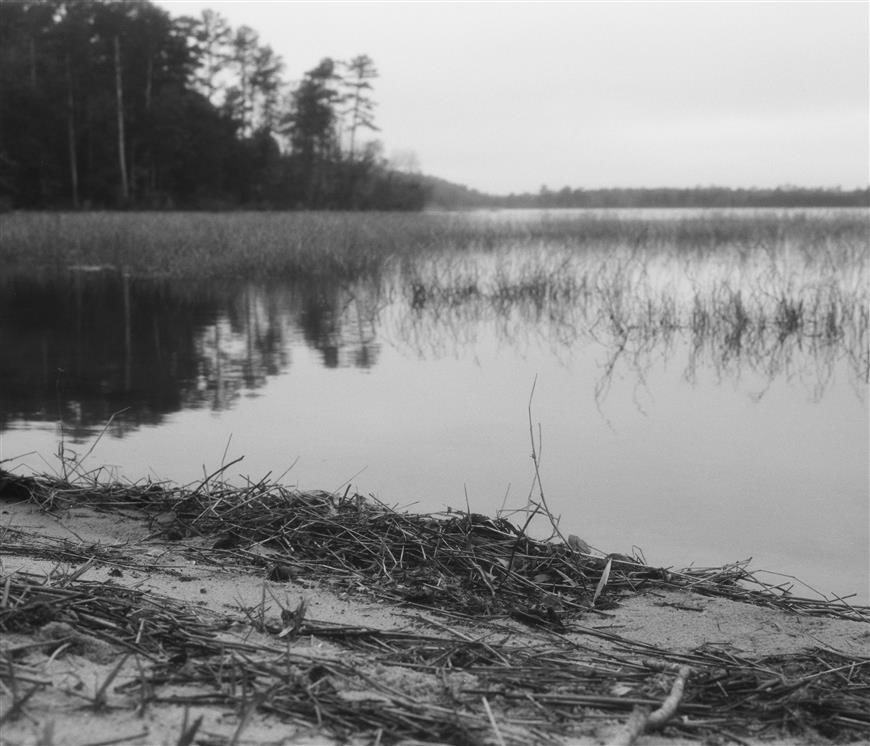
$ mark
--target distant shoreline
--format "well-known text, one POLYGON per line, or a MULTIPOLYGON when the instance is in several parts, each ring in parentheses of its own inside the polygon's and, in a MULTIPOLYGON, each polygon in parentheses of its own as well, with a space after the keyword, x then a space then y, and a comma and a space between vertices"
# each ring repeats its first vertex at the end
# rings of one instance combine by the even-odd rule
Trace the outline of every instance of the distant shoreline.
POLYGON ((785 208, 870 207, 870 188, 851 189, 785 186, 774 188, 736 188, 715 186, 682 188, 672 187, 602 188, 589 189, 565 187, 554 191, 543 186, 539 192, 502 195, 489 194, 433 177, 423 176, 429 195, 427 206, 462 207, 540 208, 590 208, 595 209, 618 208, 720 208, 724 209, 745 208, 785 208))
POLYGON ((616 209, 870 209, 870 187, 861 189, 782 187, 769 189, 712 187, 674 188, 610 188, 549 190, 543 187, 539 193, 501 194, 486 193, 436 177, 420 174, 409 175, 396 172, 396 177, 419 179, 420 188, 427 197, 412 208, 355 208, 347 206, 291 206, 269 202, 225 203, 210 201, 157 205, 132 202, 122 206, 109 204, 80 204, 77 208, 65 202, 36 206, 24 206, 0 199, 0 214, 14 212, 58 212, 89 213, 95 212, 214 213, 272 212, 287 213, 313 212, 324 213, 350 212, 354 213, 452 211, 487 209, 607 210, 616 209))

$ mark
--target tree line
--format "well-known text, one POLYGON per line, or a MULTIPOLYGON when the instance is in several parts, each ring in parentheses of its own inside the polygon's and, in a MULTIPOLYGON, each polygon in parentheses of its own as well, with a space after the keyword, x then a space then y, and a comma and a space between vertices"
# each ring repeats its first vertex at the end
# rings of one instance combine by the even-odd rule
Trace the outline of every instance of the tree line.
POLYGON ((173 17, 147 0, 0 0, 0 208, 87 208, 130 207, 152 209, 360 209, 415 210, 427 206, 449 209, 485 208, 724 207, 870 206, 870 190, 697 188, 689 189, 542 189, 536 193, 492 195, 440 179, 390 167, 377 140, 373 89, 378 73, 373 59, 362 53, 347 61, 324 58, 293 85, 286 81, 282 59, 248 26, 233 27, 218 13, 206 9, 199 17, 173 17))
POLYGON ((0 206, 30 208, 75 207, 200 208, 204 209, 263 208, 421 209, 426 197, 423 182, 414 175, 389 168, 378 142, 365 137, 376 131, 372 90, 378 74, 374 61, 363 53, 346 62, 324 58, 292 87, 284 78, 283 60, 248 25, 234 28, 218 13, 206 9, 199 17, 173 17, 147 0, 116 2, 46 0, 39 2, 0 0, 0 206))
POLYGON ((599 209, 608 208, 783 208, 820 207, 870 207, 870 189, 809 188, 794 186, 761 189, 755 188, 702 187, 686 188, 624 188, 572 189, 567 186, 558 190, 551 190, 544 186, 536 193, 497 195, 485 193, 441 179, 424 175, 430 206, 445 209, 488 208, 493 209, 528 208, 544 209, 577 208, 599 209))

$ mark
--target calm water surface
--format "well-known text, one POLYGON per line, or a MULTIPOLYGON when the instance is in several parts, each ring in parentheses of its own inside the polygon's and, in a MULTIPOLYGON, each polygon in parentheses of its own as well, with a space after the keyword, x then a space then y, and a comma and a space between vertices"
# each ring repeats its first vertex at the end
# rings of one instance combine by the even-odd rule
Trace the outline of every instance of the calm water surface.
MULTIPOLYGON (((240 454, 245 459, 230 472, 259 478, 268 473, 303 488, 358 491, 415 511, 436 511, 448 506, 486 513, 525 506, 533 480, 527 405, 536 380, 531 416, 543 436, 541 466, 544 492, 565 533, 574 533, 607 552, 641 548, 648 562, 659 565, 718 565, 753 556, 752 566, 796 575, 821 591, 868 597, 868 436, 866 330, 821 342, 818 334, 783 335, 781 328, 738 330, 709 321, 687 328, 665 323, 693 295, 667 261, 645 264, 639 295, 609 301, 603 314, 599 292, 565 301, 516 282, 491 284, 508 270, 527 277, 521 258, 494 268, 489 254, 353 280, 195 285, 76 271, 65 282, 9 281, 0 300, 0 454, 10 468, 56 470, 61 433, 67 458, 85 457, 84 469, 109 464, 119 476, 190 482, 240 454), (622 322, 613 321, 614 308, 624 311, 622 322)), ((720 270, 700 266, 692 277, 720 270)))

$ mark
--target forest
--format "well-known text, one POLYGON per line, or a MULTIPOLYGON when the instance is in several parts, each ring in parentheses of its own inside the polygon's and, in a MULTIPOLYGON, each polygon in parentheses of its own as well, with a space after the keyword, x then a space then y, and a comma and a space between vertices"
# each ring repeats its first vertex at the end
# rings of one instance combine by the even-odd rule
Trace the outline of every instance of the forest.
POLYGON ((174 17, 146 0, 101 3, 94 0, 0 0, 0 209, 121 209, 182 210, 291 209, 397 210, 494 208, 761 207, 870 207, 870 191, 785 187, 774 189, 739 189, 716 187, 626 189, 562 189, 505 195, 487 194, 446 180, 391 166, 376 135, 374 86, 378 73, 374 60, 362 52, 348 60, 323 58, 295 82, 288 82, 281 57, 249 26, 234 28, 218 13, 207 9, 198 17, 174 17))
POLYGON ((323 58, 292 87, 285 79, 282 59, 247 25, 233 29, 219 13, 207 10, 198 17, 173 17, 146 0, 106 3, 92 0, 31 2, 0 0, 0 206, 7 208, 259 209, 264 208, 421 209, 426 198, 420 177, 388 168, 377 141, 364 138, 375 131, 373 84, 378 75, 373 59, 362 53, 347 61, 323 58))

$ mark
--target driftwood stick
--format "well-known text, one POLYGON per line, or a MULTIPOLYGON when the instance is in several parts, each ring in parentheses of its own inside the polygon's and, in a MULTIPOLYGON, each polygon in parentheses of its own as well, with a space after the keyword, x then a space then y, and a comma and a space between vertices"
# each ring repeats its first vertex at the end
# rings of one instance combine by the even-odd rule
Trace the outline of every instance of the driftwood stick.
POLYGON ((628 720, 620 731, 608 742, 607 746, 631 746, 638 737, 645 731, 649 715, 649 708, 639 706, 634 708, 628 720))
POLYGON ((682 698, 687 680, 691 672, 691 667, 683 665, 678 668, 677 676, 667 697, 659 708, 651 712, 645 707, 635 707, 625 725, 608 744, 608 746, 631 746, 637 738, 646 731, 661 727, 674 715, 682 698))
POLYGON ((677 677, 672 686, 671 692, 659 708, 650 714, 647 723, 647 728, 656 728, 660 727, 669 719, 673 716, 677 709, 682 698, 687 680, 691 673, 691 668, 686 665, 681 665, 678 671, 677 677))

